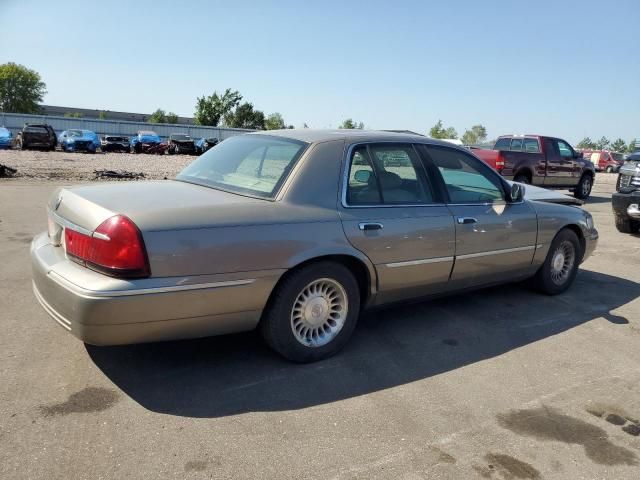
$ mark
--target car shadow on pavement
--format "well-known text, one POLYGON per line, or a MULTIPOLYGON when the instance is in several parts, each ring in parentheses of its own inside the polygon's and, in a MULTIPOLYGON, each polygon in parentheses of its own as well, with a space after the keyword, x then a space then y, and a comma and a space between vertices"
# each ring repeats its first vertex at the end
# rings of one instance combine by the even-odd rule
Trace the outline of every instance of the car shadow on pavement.
POLYGON ((591 195, 591 196, 584 201, 586 205, 593 204, 609 203, 609 205, 612 201, 612 200, 610 196, 604 197, 591 195))
POLYGON ((256 332, 195 340, 117 347, 85 346, 92 360, 113 382, 135 401, 151 411, 186 417, 219 417, 255 411, 276 411, 306 408, 374 392, 423 379, 503 354, 514 349, 539 341, 600 317, 608 319, 611 328, 619 328, 629 320, 611 312, 640 296, 640 284, 600 273, 581 270, 571 290, 563 295, 550 297, 538 294, 519 284, 371 312, 363 317, 346 349, 335 357, 314 364, 300 365, 287 362, 266 347, 256 332))

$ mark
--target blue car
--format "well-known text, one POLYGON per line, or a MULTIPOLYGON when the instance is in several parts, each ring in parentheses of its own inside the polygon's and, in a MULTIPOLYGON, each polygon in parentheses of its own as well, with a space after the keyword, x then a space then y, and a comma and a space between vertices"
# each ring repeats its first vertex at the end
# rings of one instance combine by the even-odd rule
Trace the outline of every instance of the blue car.
POLYGON ((62 132, 59 137, 59 142, 62 150, 66 152, 83 151, 93 153, 95 153, 100 144, 100 140, 95 132, 88 130, 75 130, 67 130, 62 132))
POLYGON ((139 131, 136 136, 132 137, 130 143, 133 153, 141 153, 150 151, 161 144, 161 139, 155 132, 151 131, 139 131))
POLYGON ((0 127, 0 149, 10 149, 12 145, 12 135, 10 131, 6 128, 4 127, 0 127))

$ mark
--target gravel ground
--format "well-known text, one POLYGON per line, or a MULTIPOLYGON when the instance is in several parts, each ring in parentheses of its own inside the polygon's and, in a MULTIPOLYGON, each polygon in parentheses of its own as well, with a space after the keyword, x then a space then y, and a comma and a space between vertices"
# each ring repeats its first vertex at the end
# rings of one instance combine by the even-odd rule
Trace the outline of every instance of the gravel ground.
POLYGON ((113 153, 98 153, 94 154, 80 153, 8 150, 0 150, 0 163, 19 170, 13 178, 2 178, 1 182, 20 180, 86 181, 95 179, 95 170, 124 170, 136 173, 144 173, 146 179, 160 179, 173 177, 197 157, 182 155, 160 155, 113 153))

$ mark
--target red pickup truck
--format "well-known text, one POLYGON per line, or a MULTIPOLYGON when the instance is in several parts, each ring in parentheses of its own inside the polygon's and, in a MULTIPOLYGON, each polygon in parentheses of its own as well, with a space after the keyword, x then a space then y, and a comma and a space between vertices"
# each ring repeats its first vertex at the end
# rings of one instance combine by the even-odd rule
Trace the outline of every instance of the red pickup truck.
POLYGON ((585 199, 589 197, 595 177, 595 167, 590 161, 584 159, 582 154, 574 150, 568 142, 558 138, 536 135, 506 135, 498 138, 492 150, 472 148, 473 153, 507 178, 521 183, 530 184, 547 188, 559 188, 572 190, 576 198, 585 199))

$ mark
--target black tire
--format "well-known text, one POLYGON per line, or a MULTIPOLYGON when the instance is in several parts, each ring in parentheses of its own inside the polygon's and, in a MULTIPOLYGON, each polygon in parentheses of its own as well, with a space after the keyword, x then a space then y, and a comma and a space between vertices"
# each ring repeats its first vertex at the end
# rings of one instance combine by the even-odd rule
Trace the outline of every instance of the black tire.
POLYGON ((528 174, 523 173, 519 173, 514 177, 514 181, 518 183, 527 184, 531 184, 531 179, 528 174))
POLYGON ((589 174, 585 172, 581 178, 578 184, 574 190, 574 196, 579 199, 583 200, 587 199, 590 195, 593 185, 593 177, 589 174))
POLYGON ((577 236, 572 230, 565 228, 558 233, 552 242, 548 253, 543 264, 531 280, 532 286, 539 291, 548 295, 556 295, 564 292, 572 285, 578 270, 583 254, 581 245, 577 236), (571 267, 567 267, 566 275, 558 281, 554 279, 552 272, 557 271, 553 266, 554 260, 558 251, 567 247, 570 245, 573 250, 573 261, 571 267))
POLYGON ((633 220, 627 217, 619 215, 615 215, 615 225, 618 231, 622 233, 628 233, 626 234, 637 233, 640 229, 640 221, 633 220))
POLYGON ((318 262, 288 273, 273 292, 260 324, 262 334, 267 344, 274 350, 290 361, 301 363, 313 362, 332 356, 342 349, 351 337, 359 316, 360 302, 360 292, 355 278, 345 266, 334 262, 318 262), (295 302, 305 289, 315 281, 320 281, 324 279, 332 281, 341 286, 346 296, 347 306, 347 311, 342 328, 337 331, 334 338, 324 345, 318 346, 305 345, 295 337, 293 323, 293 310, 295 302))

